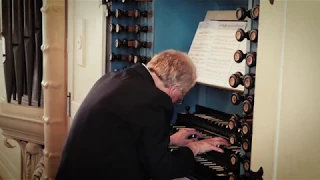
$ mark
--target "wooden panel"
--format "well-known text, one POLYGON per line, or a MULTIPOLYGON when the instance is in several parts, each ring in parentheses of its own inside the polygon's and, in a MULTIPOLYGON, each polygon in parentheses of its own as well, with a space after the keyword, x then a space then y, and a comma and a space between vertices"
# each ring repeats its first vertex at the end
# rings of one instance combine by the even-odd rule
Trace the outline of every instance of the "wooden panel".
POLYGON ((320 65, 318 58, 318 48, 320 45, 320 38, 316 35, 320 30, 320 19, 313 15, 318 12, 320 1, 307 1, 303 3, 296 1, 276 1, 272 7, 267 0, 261 2, 261 12, 259 28, 259 39, 257 63, 254 125, 253 130, 252 168, 255 169, 262 165, 265 172, 264 179, 276 179, 280 180, 297 179, 319 179, 320 145, 318 141, 320 134, 319 128, 320 124, 319 118, 320 100, 319 90, 320 86, 320 73, 318 69, 320 65))
POLYGON ((280 112, 278 106, 278 101, 281 85, 280 87, 281 79, 281 66, 283 46, 283 40, 285 24, 285 7, 286 1, 278 1, 275 5, 271 6, 268 0, 262 0, 260 6, 261 15, 259 17, 259 37, 257 55, 256 77, 255 86, 255 98, 253 131, 251 165, 252 170, 256 171, 261 165, 264 170, 264 179, 272 179, 276 173, 274 166, 276 163, 278 142, 277 141, 277 132, 279 120, 278 115, 280 112))
POLYGON ((320 73, 319 69, 320 65, 319 57, 318 53, 320 45, 320 37, 316 35, 320 32, 320 19, 313 15, 317 13, 320 6, 320 1, 307 1, 303 3, 296 1, 287 1, 286 35, 284 44, 282 88, 281 99, 281 107, 279 130, 279 141, 277 171, 277 179, 319 179, 320 173, 319 169, 320 161, 320 146, 319 141, 320 133, 319 129, 320 123, 319 119, 320 99, 319 88, 320 90, 320 73), (298 10, 301 13, 297 14, 298 10))

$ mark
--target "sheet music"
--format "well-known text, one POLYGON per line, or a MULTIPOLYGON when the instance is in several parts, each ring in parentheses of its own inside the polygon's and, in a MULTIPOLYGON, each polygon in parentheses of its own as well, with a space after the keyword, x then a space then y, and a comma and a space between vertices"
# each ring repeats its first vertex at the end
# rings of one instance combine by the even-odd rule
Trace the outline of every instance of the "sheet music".
MULTIPOLYGON (((226 88, 231 88, 229 84, 229 79, 230 75, 238 71, 244 73, 245 71, 245 60, 241 63, 235 63, 233 59, 234 54, 237 50, 241 49, 246 54, 246 41, 238 42, 235 38, 235 34, 238 28, 247 29, 247 22, 239 21, 204 21, 199 23, 198 27, 188 54, 193 61, 197 69, 198 78, 197 81, 203 83, 211 85, 220 86, 226 88)), ((241 86, 237 89, 244 89, 241 86)))

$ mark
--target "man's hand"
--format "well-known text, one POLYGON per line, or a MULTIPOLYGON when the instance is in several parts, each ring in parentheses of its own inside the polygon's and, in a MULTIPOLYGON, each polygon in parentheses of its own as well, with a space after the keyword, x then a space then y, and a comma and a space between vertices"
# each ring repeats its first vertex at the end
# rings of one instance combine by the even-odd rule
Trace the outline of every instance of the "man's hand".
POLYGON ((194 129, 190 128, 183 128, 174 134, 170 136, 170 145, 179 146, 177 147, 186 146, 191 142, 193 142, 197 140, 197 138, 202 137, 202 134, 194 129), (191 136, 191 135, 195 135, 196 137, 189 139, 187 138, 191 136))
POLYGON ((216 146, 230 146, 230 145, 227 140, 224 139, 220 137, 213 137, 215 138, 206 139, 194 142, 189 143, 187 146, 188 147, 193 151, 194 155, 195 156, 199 154, 202 154, 213 150, 221 153, 225 152, 222 149, 216 146))

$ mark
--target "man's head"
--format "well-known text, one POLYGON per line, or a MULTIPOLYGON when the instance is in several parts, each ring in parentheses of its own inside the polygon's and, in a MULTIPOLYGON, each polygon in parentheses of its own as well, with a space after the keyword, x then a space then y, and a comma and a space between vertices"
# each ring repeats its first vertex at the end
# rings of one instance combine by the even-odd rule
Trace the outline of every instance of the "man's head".
POLYGON ((196 69, 193 63, 186 53, 181 52, 174 50, 166 50, 156 55, 151 59, 147 65, 148 69, 149 69, 157 87, 161 90, 168 94, 171 98, 173 103, 174 103, 182 99, 193 86, 195 85, 197 76, 196 73, 196 69))

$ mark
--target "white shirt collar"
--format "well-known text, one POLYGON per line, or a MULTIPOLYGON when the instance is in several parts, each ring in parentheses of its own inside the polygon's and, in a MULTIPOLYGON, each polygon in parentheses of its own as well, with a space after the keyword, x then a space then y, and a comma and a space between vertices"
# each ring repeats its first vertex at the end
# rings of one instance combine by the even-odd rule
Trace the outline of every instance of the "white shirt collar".
POLYGON ((141 64, 147 69, 150 74, 151 72, 150 71, 144 63, 141 64))

